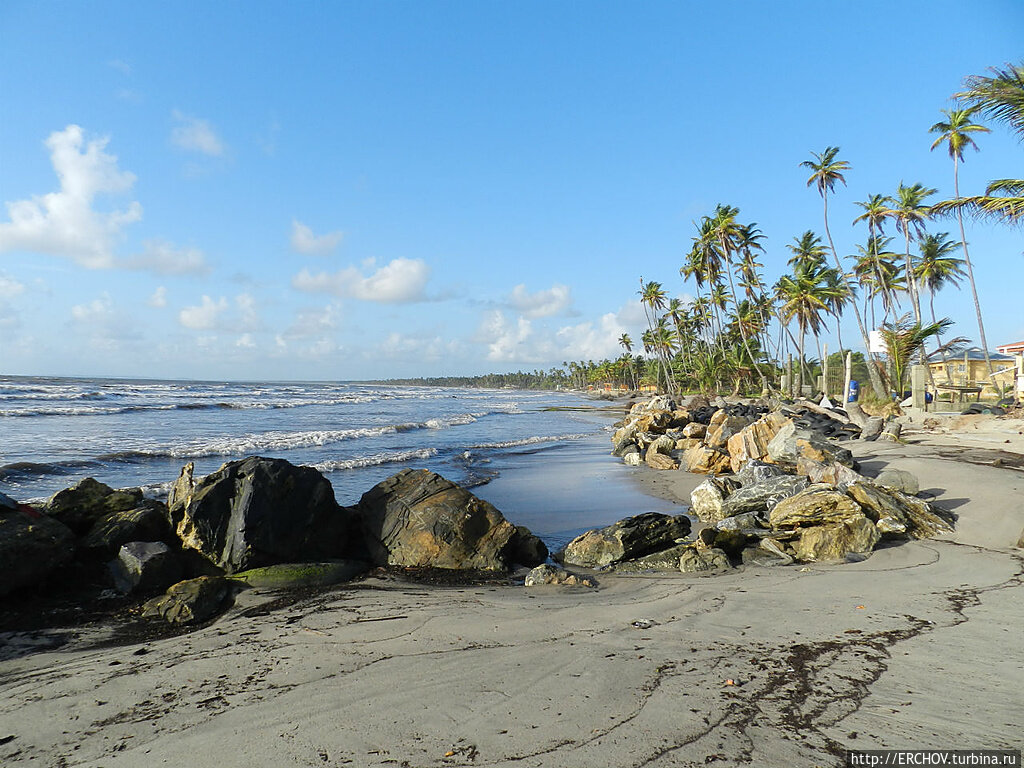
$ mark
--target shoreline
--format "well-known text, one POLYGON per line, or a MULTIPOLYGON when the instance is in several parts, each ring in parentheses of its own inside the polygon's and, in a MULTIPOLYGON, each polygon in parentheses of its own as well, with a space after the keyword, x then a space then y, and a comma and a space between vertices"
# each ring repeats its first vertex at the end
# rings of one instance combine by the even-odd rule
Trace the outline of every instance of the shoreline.
MULTIPOLYGON (((936 454, 935 445, 957 446, 947 438, 910 428, 907 445, 847 442, 870 474, 885 464, 916 472, 924 489, 960 516, 954 534, 881 548, 860 563, 744 568, 714 576, 597 574, 599 589, 524 588, 485 583, 458 587, 425 586, 381 575, 297 596, 249 589, 223 617, 188 634, 123 645, 89 645, 89 627, 62 648, 40 650, 43 632, 6 638, 25 647, 0 663, 0 760, 5 765, 129 766, 133 768, 182 763, 222 766, 282 765, 483 766, 843 765, 845 749, 1021 748, 1024 672, 1018 636, 1024 621, 1024 556, 1011 546, 1024 525, 1024 471, 972 464, 936 454)), ((670 493, 673 504, 704 476, 644 469, 627 481, 653 495, 670 493)))

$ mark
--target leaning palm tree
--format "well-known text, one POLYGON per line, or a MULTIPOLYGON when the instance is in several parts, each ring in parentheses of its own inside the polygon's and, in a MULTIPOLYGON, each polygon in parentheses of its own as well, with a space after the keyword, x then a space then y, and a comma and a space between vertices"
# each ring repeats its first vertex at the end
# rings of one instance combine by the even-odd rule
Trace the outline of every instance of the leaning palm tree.
POLYGON ((666 304, 667 295, 659 282, 653 281, 645 283, 641 277, 640 281, 641 285, 640 294, 642 303, 648 323, 651 344, 645 341, 645 350, 649 347, 657 354, 665 375, 666 386, 671 394, 671 379, 668 369, 668 362, 664 357, 664 347, 653 342, 657 325, 657 317, 666 304))
POLYGON ((798 350, 800 362, 798 368, 798 392, 802 392, 803 370, 805 366, 805 338, 808 330, 817 337, 823 324, 823 316, 829 312, 826 290, 826 273, 829 268, 798 264, 791 275, 784 275, 777 281, 775 289, 777 296, 781 302, 779 313, 781 321, 786 325, 795 317, 799 333, 798 350))
MULTIPOLYGON (((927 289, 929 294, 929 305, 932 322, 937 323, 934 306, 935 294, 946 285, 957 285, 965 273, 962 266, 966 261, 954 257, 952 253, 959 248, 959 244, 949 239, 948 233, 926 234, 919 242, 920 255, 915 265, 915 276, 920 282, 921 286, 927 289)), ((943 360, 947 365, 947 378, 951 379, 941 339, 941 334, 937 334, 936 338, 943 360)), ((929 377, 931 372, 929 367, 929 377)))
MULTIPOLYGON (((948 120, 938 122, 931 127, 930 132, 941 134, 932 144, 931 150, 946 143, 949 155, 953 161, 954 177, 954 199, 960 199, 958 176, 958 168, 963 159, 964 150, 969 147, 978 148, 971 134, 989 132, 988 128, 974 123, 972 117, 980 109, 979 105, 965 109, 943 110, 948 120)), ((955 211, 958 222, 962 247, 977 318, 980 339, 990 379, 993 373, 985 331, 982 313, 964 229, 962 207, 957 207, 955 211)))
MULTIPOLYGON (((991 76, 978 75, 965 78, 966 90, 954 96, 989 119, 1005 123, 1024 140, 1024 62, 1018 65, 1008 64, 1003 68, 990 68, 991 76)), ((961 197, 957 193, 953 200, 943 202, 934 207, 937 213, 946 213, 965 210, 980 218, 991 218, 1010 224, 1024 222, 1024 179, 1003 179, 990 182, 984 195, 961 197)))
MULTIPOLYGON (((831 235, 828 222, 828 193, 833 191, 836 183, 841 182, 845 185, 844 172, 849 170, 851 166, 847 161, 837 159, 839 148, 829 146, 821 153, 812 153, 815 161, 803 161, 800 165, 812 171, 807 183, 808 187, 815 185, 823 200, 825 231, 836 266, 840 274, 845 274, 831 235)), ((873 390, 880 399, 885 397, 885 390, 876 366, 869 362, 868 371, 873 390)), ((865 350, 870 350, 869 337, 857 304, 853 303, 853 307, 865 350)))

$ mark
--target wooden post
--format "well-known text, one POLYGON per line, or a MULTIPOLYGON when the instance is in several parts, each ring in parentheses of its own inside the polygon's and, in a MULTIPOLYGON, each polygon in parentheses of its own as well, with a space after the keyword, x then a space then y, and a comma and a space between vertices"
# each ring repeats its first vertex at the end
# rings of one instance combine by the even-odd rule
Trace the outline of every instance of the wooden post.
MULTIPOLYGON (((852 375, 852 352, 847 352, 845 362, 844 388, 842 398, 842 407, 846 407, 849 395, 850 384, 852 375)), ((868 364, 871 364, 870 359, 868 364)))
POLYGON ((823 376, 823 394, 825 398, 829 398, 829 377, 828 354, 828 346, 826 341, 823 346, 822 374, 823 376))
POLYGON ((787 369, 789 376, 789 382, 788 393, 790 398, 794 398, 794 385, 793 364, 793 357, 791 353, 788 356, 787 369))

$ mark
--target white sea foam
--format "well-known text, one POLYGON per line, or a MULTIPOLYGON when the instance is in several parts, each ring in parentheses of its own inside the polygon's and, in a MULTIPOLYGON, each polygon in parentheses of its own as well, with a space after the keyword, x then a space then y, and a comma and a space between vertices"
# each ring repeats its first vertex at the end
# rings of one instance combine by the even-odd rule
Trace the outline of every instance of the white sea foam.
POLYGON ((591 436, 586 433, 575 433, 553 436, 536 436, 521 439, 481 444, 470 446, 469 451, 477 450, 498 449, 567 441, 582 439, 591 436))
POLYGON ((393 463, 400 463, 418 459, 427 459, 437 455, 437 450, 433 448, 423 448, 414 450, 395 452, 383 452, 371 455, 344 460, 332 460, 309 465, 321 472, 327 472, 339 470, 354 469, 393 463))

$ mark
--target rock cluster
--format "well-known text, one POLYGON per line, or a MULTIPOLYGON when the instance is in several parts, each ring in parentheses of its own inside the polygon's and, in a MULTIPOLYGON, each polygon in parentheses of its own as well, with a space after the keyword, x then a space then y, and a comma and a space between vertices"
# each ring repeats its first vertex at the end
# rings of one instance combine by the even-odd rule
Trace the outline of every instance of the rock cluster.
POLYGON ((325 584, 350 579, 376 565, 450 569, 507 570, 518 564, 534 567, 547 560, 547 548, 528 529, 512 525, 491 505, 432 472, 405 470, 371 488, 353 508, 337 504, 330 482, 316 470, 277 459, 252 457, 224 464, 219 470, 196 480, 192 463, 185 466, 165 503, 144 498, 141 489, 115 490, 90 478, 59 492, 40 508, 18 503, 0 493, 0 560, 6 564, 0 595, 18 590, 62 588, 82 579, 142 597, 167 590, 147 603, 142 613, 176 623, 202 621, 218 613, 233 589, 243 585, 271 587, 325 584))
POLYGON ((682 409, 670 398, 659 396, 648 401, 635 404, 613 434, 613 454, 632 465, 645 464, 655 469, 684 469, 690 472, 714 475, 736 472, 750 460, 757 459, 793 468, 803 459, 829 464, 855 466, 850 452, 831 441, 857 436, 861 430, 842 411, 825 409, 807 402, 770 410, 766 405, 748 404, 703 404, 682 409))

